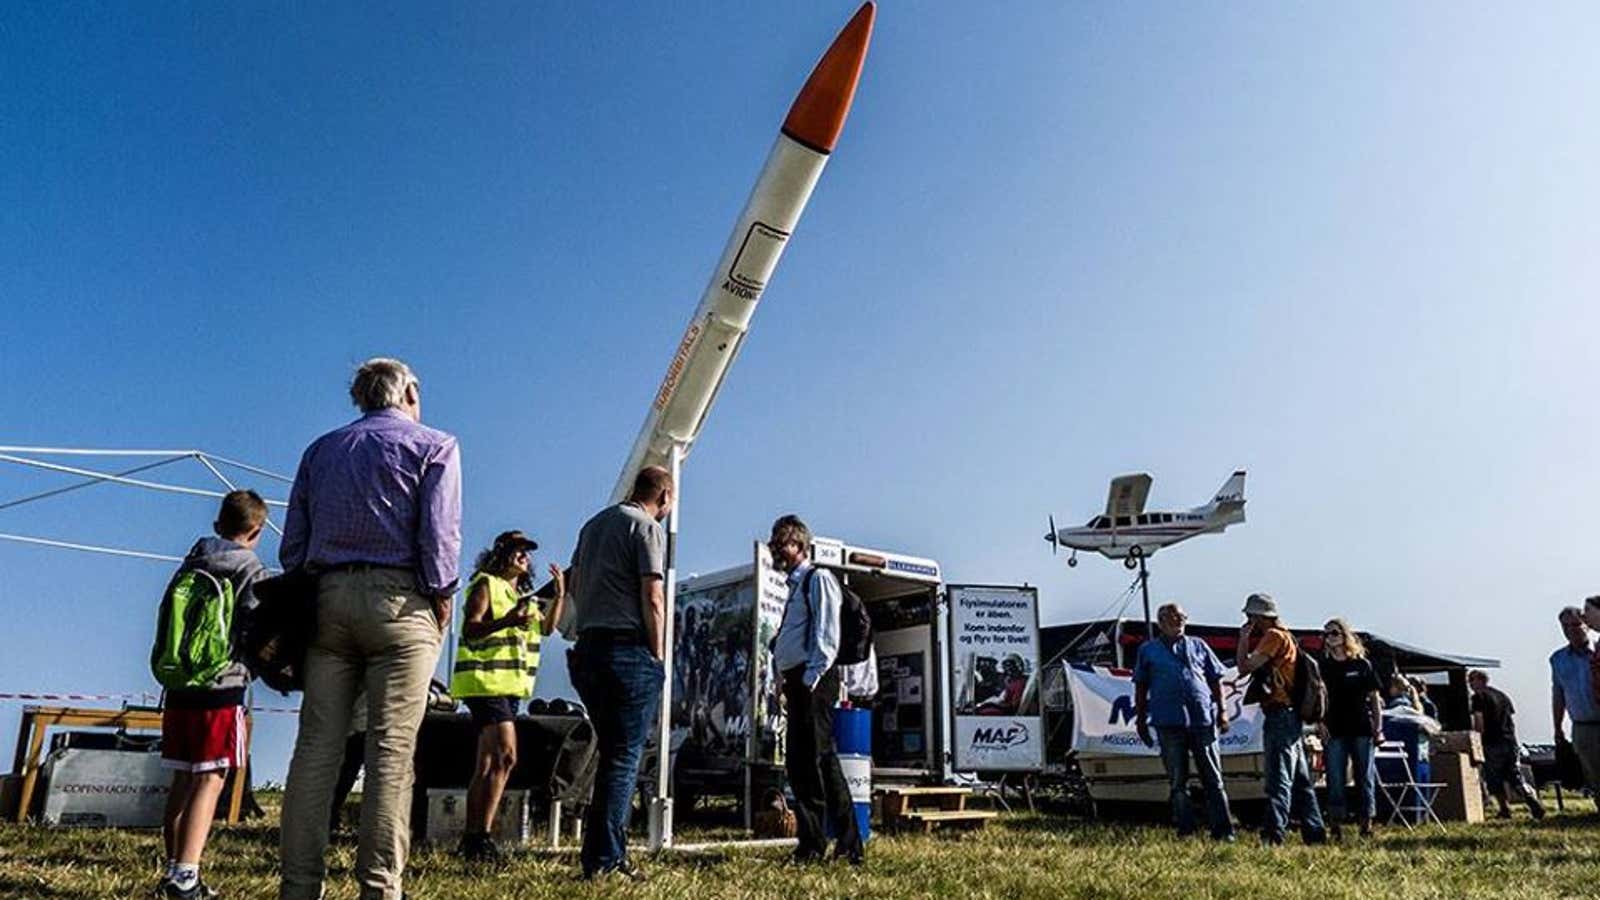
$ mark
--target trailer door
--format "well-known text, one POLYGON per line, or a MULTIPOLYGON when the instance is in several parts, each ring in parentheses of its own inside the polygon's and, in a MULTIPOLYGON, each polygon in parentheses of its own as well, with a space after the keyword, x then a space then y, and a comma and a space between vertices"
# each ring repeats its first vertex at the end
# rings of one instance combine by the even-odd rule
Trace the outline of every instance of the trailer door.
POLYGON ((947 585, 947 614, 951 697, 948 703, 953 769, 963 772, 1041 771, 1044 765, 1044 736, 1040 702, 1040 651, 1037 589, 1024 585, 947 585))

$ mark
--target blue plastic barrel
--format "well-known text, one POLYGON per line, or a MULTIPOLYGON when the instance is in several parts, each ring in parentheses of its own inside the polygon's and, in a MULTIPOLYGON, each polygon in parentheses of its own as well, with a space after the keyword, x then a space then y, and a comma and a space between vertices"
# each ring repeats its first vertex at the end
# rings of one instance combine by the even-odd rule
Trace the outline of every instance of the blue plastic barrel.
POLYGON ((863 843, 870 838, 870 817, 872 786, 872 762, 871 751, 872 715, 869 709, 841 707, 835 710, 835 725, 834 729, 836 749, 844 776, 849 788, 858 828, 863 843))

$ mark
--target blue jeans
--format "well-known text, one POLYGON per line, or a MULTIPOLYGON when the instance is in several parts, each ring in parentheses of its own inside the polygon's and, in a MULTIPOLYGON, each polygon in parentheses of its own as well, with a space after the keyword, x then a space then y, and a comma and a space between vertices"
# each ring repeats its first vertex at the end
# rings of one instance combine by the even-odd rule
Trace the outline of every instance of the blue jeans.
POLYGON ((575 665, 570 675, 595 729, 598 760, 591 802, 586 815, 584 839, 580 857, 585 876, 617 868, 626 861, 626 837, 642 752, 656 715, 664 678, 664 666, 642 644, 599 640, 581 636, 573 656, 575 665))
POLYGON ((1374 740, 1371 736, 1330 736, 1324 749, 1329 802, 1329 815, 1335 824, 1346 821, 1349 810, 1346 800, 1346 776, 1353 776, 1357 805, 1355 811, 1359 822, 1368 823, 1376 816, 1374 740))
POLYGON ((1281 841, 1293 814, 1299 814, 1303 836, 1308 840, 1322 840, 1325 836, 1325 829, 1314 791, 1310 767, 1302 746, 1303 727, 1297 712, 1292 709, 1273 709, 1264 711, 1263 738, 1265 762, 1265 788, 1268 804, 1262 830, 1263 839, 1276 842, 1281 841))
POLYGON ((1155 730, 1164 767, 1168 776, 1173 814, 1180 834, 1189 834, 1195 830, 1195 818, 1188 792, 1189 761, 1192 756, 1197 775, 1205 792, 1209 830, 1212 837, 1222 838, 1234 833, 1227 796, 1223 787, 1219 752, 1217 748, 1215 727, 1211 725, 1190 727, 1178 726, 1156 726, 1155 730))

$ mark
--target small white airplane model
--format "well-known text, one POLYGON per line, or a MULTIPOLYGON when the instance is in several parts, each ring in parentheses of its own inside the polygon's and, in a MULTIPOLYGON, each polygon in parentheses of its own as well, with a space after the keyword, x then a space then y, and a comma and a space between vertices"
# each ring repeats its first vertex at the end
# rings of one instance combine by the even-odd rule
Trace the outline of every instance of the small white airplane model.
POLYGON ((1140 559, 1152 555, 1159 549, 1202 534, 1222 532, 1228 525, 1244 522, 1244 471, 1235 471, 1209 503, 1184 511, 1146 513, 1144 509, 1152 481, 1150 474, 1123 475, 1111 480, 1105 513, 1095 517, 1081 527, 1056 529, 1053 516, 1050 520, 1050 533, 1044 537, 1052 546, 1052 554, 1062 545, 1073 549, 1067 565, 1075 567, 1077 550, 1094 551, 1112 559, 1121 558, 1128 569, 1137 568, 1140 559))

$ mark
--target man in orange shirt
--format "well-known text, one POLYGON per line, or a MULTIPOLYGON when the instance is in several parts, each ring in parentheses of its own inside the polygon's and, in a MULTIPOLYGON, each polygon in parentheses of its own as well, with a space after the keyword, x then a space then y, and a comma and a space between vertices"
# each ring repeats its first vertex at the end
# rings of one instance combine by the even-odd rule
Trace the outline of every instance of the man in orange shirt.
POLYGON ((1281 845, 1292 814, 1300 815, 1303 840, 1308 844, 1325 843, 1326 833, 1315 794, 1309 763, 1302 746, 1303 724, 1293 701, 1298 648, 1292 634, 1281 625, 1275 600, 1263 592, 1249 595, 1243 610, 1247 620, 1240 633, 1236 656, 1239 673, 1252 675, 1262 694, 1265 784, 1268 806, 1262 829, 1262 843, 1269 845, 1281 845))

